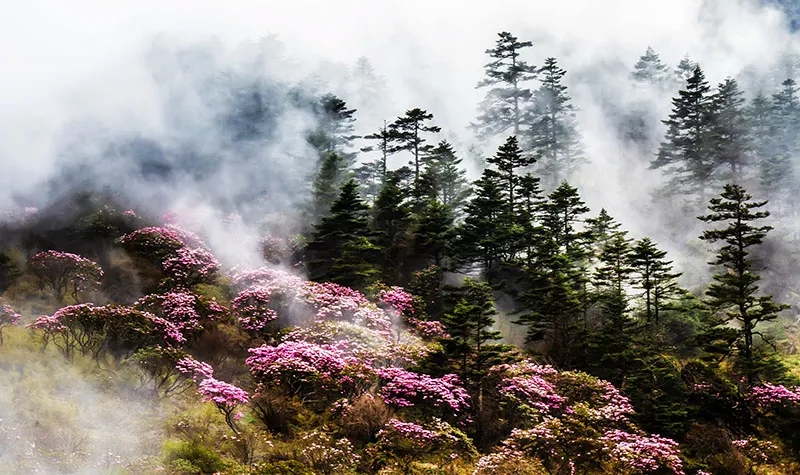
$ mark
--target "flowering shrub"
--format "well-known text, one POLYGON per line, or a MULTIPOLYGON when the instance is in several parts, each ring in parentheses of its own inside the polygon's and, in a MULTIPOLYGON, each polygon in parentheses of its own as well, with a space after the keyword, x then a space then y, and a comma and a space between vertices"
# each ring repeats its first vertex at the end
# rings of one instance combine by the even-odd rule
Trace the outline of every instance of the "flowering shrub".
POLYGON ((644 474, 652 473, 682 475, 683 470, 676 441, 655 435, 651 436, 641 435, 629 420, 633 410, 628 400, 612 384, 583 373, 574 371, 560 372, 549 366, 538 365, 527 360, 518 363, 494 366, 489 373, 489 379, 495 381, 502 417, 516 425, 495 454, 479 463, 478 473, 491 473, 489 466, 512 464, 519 458, 539 458, 549 473, 559 473, 579 467, 599 469, 601 465, 610 465, 615 473, 644 474))
POLYGON ((314 469, 316 473, 328 475, 352 473, 359 462, 360 456, 356 454, 350 441, 345 438, 336 439, 330 435, 318 430, 305 433, 299 438, 303 447, 302 458, 305 464, 314 469))
POLYGON ((629 472, 645 474, 661 473, 675 475, 684 475, 683 467, 677 442, 673 440, 655 435, 649 437, 618 430, 612 430, 605 433, 600 442, 606 445, 605 449, 610 454, 612 466, 626 468, 629 472))
POLYGON ((171 225, 161 227, 145 227, 122 236, 119 241, 127 250, 148 259, 153 260, 160 264, 165 260, 175 256, 178 250, 186 246, 199 247, 201 240, 193 234, 171 225))
POLYGON ((239 405, 246 404, 249 400, 249 395, 242 389, 228 383, 221 381, 209 376, 202 380, 198 385, 198 390, 202 397, 202 401, 212 401, 220 412, 224 415, 226 422, 236 435, 239 433, 235 421, 239 418, 234 412, 239 405))
POLYGON ((41 316, 29 326, 44 333, 45 344, 52 341, 66 356, 71 357, 76 351, 84 355, 90 355, 97 358, 104 350, 117 357, 124 357, 146 346, 160 344, 172 345, 181 343, 185 340, 178 328, 170 322, 147 312, 124 306, 95 306, 91 304, 81 304, 61 308, 51 316, 41 316))
POLYGON ((211 281, 219 269, 219 263, 214 255, 206 249, 202 248, 180 248, 175 251, 175 256, 166 259, 163 264, 163 269, 167 275, 173 279, 179 286, 189 287, 197 284, 211 281))
POLYGON ((176 364, 176 368, 181 374, 188 375, 196 382, 205 378, 213 378, 213 368, 209 364, 195 360, 194 358, 188 356, 179 360, 176 364))
POLYGON ((438 321, 434 321, 422 320, 414 318, 409 318, 407 322, 413 330, 417 334, 424 338, 433 339, 445 339, 450 337, 446 330, 444 325, 438 321))
POLYGON ((31 271, 39 278, 41 289, 49 288, 55 298, 61 301, 70 289, 74 299, 78 300, 78 293, 88 290, 99 285, 103 272, 99 265, 90 260, 75 254, 64 252, 49 250, 34 255, 30 262, 31 271))
POLYGON ((0 345, 4 344, 3 343, 3 336, 2 331, 5 326, 17 324, 21 320, 21 315, 16 312, 9 304, 0 303, 0 345))
POLYGON ((462 456, 472 457, 476 451, 470 440, 464 433, 439 419, 435 419, 426 426, 394 419, 390 419, 384 427, 377 434, 377 442, 375 446, 380 458, 389 458, 391 463, 399 468, 401 473, 410 473, 409 468, 414 462, 421 461, 437 462, 450 461, 462 456))
POLYGON ((187 336, 194 334, 202 330, 205 325, 218 320, 224 315, 225 309, 216 302, 187 292, 170 292, 165 294, 152 294, 144 296, 134 303, 134 308, 154 314, 173 325, 182 335, 187 336))
POLYGON ((240 292, 234 299, 231 304, 231 310, 238 321, 240 326, 248 332, 257 333, 264 331, 268 328, 269 323, 278 319, 278 315, 274 310, 270 308, 270 302, 271 298, 269 289, 264 287, 253 287, 240 292))
POLYGON ((349 356, 339 348, 331 345, 321 345, 299 341, 286 341, 277 346, 264 345, 249 350, 251 356, 247 358, 246 362, 256 382, 262 385, 278 385, 292 396, 302 396, 306 399, 322 398, 323 400, 336 399, 342 396, 355 396, 362 393, 370 386, 375 373, 356 358, 349 356))
POLYGON ((433 409, 444 417, 462 417, 468 412, 470 405, 470 398, 467 392, 461 385, 458 376, 451 374, 436 378, 394 367, 378 369, 377 371, 381 385, 379 393, 388 405, 398 408, 416 407, 420 410, 428 410, 433 409))
POLYGON ((775 385, 768 383, 762 385, 753 387, 746 399, 760 408, 769 408, 781 406, 788 406, 800 404, 800 387, 788 388, 782 385, 775 385))
POLYGON ((731 444, 754 464, 762 464, 771 463, 779 452, 778 447, 771 442, 757 439, 753 437, 748 437, 747 439, 735 440, 731 444))
POLYGON ((393 310, 399 315, 410 317, 415 314, 414 300, 415 300, 414 296, 407 292, 401 287, 394 286, 387 289, 381 290, 377 296, 378 301, 383 305, 393 310))

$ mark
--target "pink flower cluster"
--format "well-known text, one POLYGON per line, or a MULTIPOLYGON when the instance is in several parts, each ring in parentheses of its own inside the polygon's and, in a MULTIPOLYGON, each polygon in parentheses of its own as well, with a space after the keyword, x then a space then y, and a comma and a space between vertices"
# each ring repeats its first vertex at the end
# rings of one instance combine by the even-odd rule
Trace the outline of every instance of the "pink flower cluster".
POLYGON ((219 406, 223 406, 229 410, 240 404, 245 404, 250 400, 247 392, 240 388, 225 382, 217 380, 212 377, 207 377, 198 384, 198 389, 202 397, 202 401, 212 401, 219 406))
POLYGON ((216 274, 219 269, 220 265, 215 256, 208 250, 204 248, 180 248, 175 252, 175 256, 164 260, 163 267, 165 273, 171 277, 178 283, 185 286, 189 286, 208 281, 216 274))
POLYGON ((275 384, 283 387, 292 394, 300 394, 304 392, 313 392, 318 389, 329 391, 340 391, 355 394, 363 392, 373 378, 373 372, 356 358, 349 356, 341 349, 331 345, 322 345, 301 341, 286 341, 277 346, 264 345, 249 349, 251 356, 245 359, 252 375, 259 384, 275 384))
POLYGON ((313 321, 317 322, 335 320, 353 322, 381 332, 387 337, 391 334, 392 322, 388 315, 375 304, 371 302, 360 292, 334 283, 321 283, 306 281, 282 271, 265 268, 251 270, 237 270, 231 274, 233 287, 240 291, 258 287, 269 293, 273 301, 278 293, 282 299, 301 304, 293 309, 293 312, 302 314, 306 309, 309 314, 313 314, 313 321))
POLYGON ((749 437, 746 439, 731 441, 732 445, 740 451, 747 457, 754 462, 761 464, 768 463, 774 459, 775 454, 779 453, 779 450, 777 446, 771 442, 757 439, 753 437, 749 437))
POLYGON ((0 303, 0 327, 11 324, 16 324, 21 320, 21 315, 16 312, 13 307, 9 305, 4 303, 0 303))
POLYGON ((377 372, 381 382, 381 388, 379 393, 387 404, 400 408, 417 406, 432 407, 445 411, 450 414, 460 415, 468 411, 470 404, 470 398, 466 390, 461 386, 459 378, 455 375, 451 374, 436 378, 394 367, 377 369, 377 372))
POLYGON ((231 304, 231 308, 241 327, 248 331, 255 332, 259 332, 265 330, 270 322, 278 319, 278 314, 270 307, 271 293, 269 288, 260 286, 258 287, 252 287, 241 292, 234 298, 231 304))
POLYGON ((444 325, 438 321, 423 320, 415 318, 409 318, 407 322, 419 336, 430 339, 439 338, 443 339, 449 337, 444 325))
POLYGON ((563 407, 565 402, 565 398, 555 393, 555 386, 541 377, 536 375, 528 375, 526 376, 514 376, 504 379, 499 388, 501 396, 511 399, 523 406, 530 408, 542 415, 550 414, 563 407))
POLYGON ((606 449, 614 461, 642 473, 649 473, 658 472, 664 469, 668 470, 670 474, 679 475, 684 475, 683 467, 677 442, 671 439, 653 435, 648 437, 619 430, 610 430, 603 435, 600 441, 606 445, 606 449))
POLYGON ((388 306, 399 314, 402 315, 411 316, 415 314, 414 301, 414 296, 407 292, 402 287, 394 286, 386 290, 382 290, 379 292, 377 297, 379 302, 388 306))
POLYGON ((103 271, 97 263, 81 256, 71 253, 52 250, 47 250, 33 256, 30 262, 31 268, 36 276, 40 278, 43 284, 50 287, 60 299, 64 294, 72 284, 74 292, 83 291, 98 285, 103 275, 103 271))
POLYGON ((176 369, 181 373, 185 375, 190 375, 195 382, 198 382, 198 379, 211 378, 213 377, 213 368, 209 364, 196 360, 191 357, 185 357, 176 362, 176 369))
POLYGON ((800 405, 800 387, 787 388, 782 385, 775 385, 768 383, 762 385, 753 387, 750 393, 747 397, 747 400, 753 402, 759 407, 766 408, 779 406, 800 405))
POLYGON ((196 308, 198 302, 194 294, 183 292, 172 292, 165 294, 153 294, 147 295, 139 299, 134 305, 136 307, 154 314, 173 324, 182 332, 198 330, 202 328, 201 317, 196 308))
POLYGON ((403 442, 421 449, 427 447, 436 442, 439 437, 438 433, 424 428, 423 426, 414 423, 404 422, 393 418, 388 421, 384 428, 377 433, 377 437, 379 444, 387 446, 398 445, 403 442))

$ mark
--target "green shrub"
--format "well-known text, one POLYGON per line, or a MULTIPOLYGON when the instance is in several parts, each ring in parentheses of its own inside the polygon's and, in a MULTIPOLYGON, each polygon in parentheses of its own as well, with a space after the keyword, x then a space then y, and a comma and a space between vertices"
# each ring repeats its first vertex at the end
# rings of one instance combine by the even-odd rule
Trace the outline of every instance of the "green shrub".
POLYGON ((165 443, 165 456, 166 460, 178 473, 187 475, 206 474, 212 474, 223 470, 227 467, 224 461, 212 448, 203 445, 196 441, 169 441, 165 443))

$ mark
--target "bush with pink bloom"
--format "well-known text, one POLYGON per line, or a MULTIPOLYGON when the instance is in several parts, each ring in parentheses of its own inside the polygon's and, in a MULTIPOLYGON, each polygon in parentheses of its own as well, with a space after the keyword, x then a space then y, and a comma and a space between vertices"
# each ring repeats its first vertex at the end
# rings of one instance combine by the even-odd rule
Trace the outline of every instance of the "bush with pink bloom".
POLYGON ((14 308, 9 305, 4 303, 0 303, 0 345, 4 344, 3 343, 3 328, 9 325, 13 325, 18 324, 22 316, 14 310, 14 308))
POLYGON ((80 293, 98 287, 104 273, 98 264, 88 259, 72 253, 50 250, 36 254, 32 257, 30 263, 31 272, 39 279, 42 291, 48 289, 57 300, 62 301, 67 292, 71 293, 72 297, 77 301, 80 293))

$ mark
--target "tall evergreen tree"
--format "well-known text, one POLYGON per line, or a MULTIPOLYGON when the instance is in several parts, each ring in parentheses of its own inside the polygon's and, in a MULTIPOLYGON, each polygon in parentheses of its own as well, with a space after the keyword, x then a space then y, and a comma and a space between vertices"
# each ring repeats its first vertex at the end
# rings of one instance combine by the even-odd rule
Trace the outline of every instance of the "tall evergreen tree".
POLYGON ((508 209, 512 212, 516 209, 515 196, 515 191, 519 183, 518 169, 531 164, 531 160, 523 156, 522 151, 519 147, 516 136, 510 136, 503 145, 500 146, 497 152, 494 156, 487 158, 487 162, 495 167, 501 179, 508 209))
POLYGON ((317 127, 309 134, 308 141, 318 152, 322 157, 332 153, 336 153, 340 155, 348 168, 355 163, 355 154, 349 151, 349 147, 358 136, 354 134, 355 109, 349 109, 344 101, 332 94, 325 94, 314 107, 318 122, 317 127))
POLYGON ((745 101, 736 81, 731 78, 726 78, 724 82, 718 85, 716 93, 711 97, 711 107, 713 119, 709 139, 712 144, 714 165, 717 177, 724 182, 741 183, 744 177, 746 168, 750 165, 750 157, 752 150, 752 139, 750 133, 750 128, 744 106, 745 101))
POLYGON ((561 83, 566 71, 558 66, 556 59, 551 57, 546 59, 544 64, 539 70, 541 85, 534 95, 534 100, 528 116, 530 127, 526 136, 530 147, 537 159, 541 175, 552 187, 568 177, 585 160, 582 152, 575 114, 576 109, 567 93, 567 86, 561 83))
POLYGON ((740 185, 728 184, 719 198, 712 198, 708 207, 711 213, 698 218, 706 223, 721 224, 721 228, 705 230, 700 239, 713 243, 720 242, 724 243, 717 251, 716 258, 711 264, 722 267, 722 272, 715 274, 706 294, 709 298, 708 303, 715 312, 716 322, 711 328, 728 327, 731 322, 737 323, 734 346, 727 348, 728 353, 735 353, 737 366, 751 385, 758 381, 769 359, 760 349, 756 337, 764 338, 757 328, 762 323, 776 319, 779 312, 790 307, 774 303, 772 296, 758 296, 760 277, 753 268, 753 261, 750 255, 753 247, 761 245, 771 227, 755 225, 757 221, 769 217, 769 211, 759 211, 767 202, 751 201, 751 197, 740 185))
POLYGON ((545 201, 542 195, 539 178, 527 173, 519 178, 518 194, 519 198, 515 216, 521 231, 518 246, 524 257, 525 267, 531 268, 536 257, 537 249, 540 245, 543 238, 543 228, 541 224, 541 215, 542 207, 545 201))
POLYGON ((370 240, 371 236, 369 225, 369 207, 361 200, 355 180, 351 179, 341 188, 341 192, 331 207, 329 215, 323 218, 319 224, 315 226, 314 232, 307 246, 307 265, 311 280, 336 282, 342 285, 360 288, 371 282, 377 273, 374 263, 377 258, 378 249, 370 240))
POLYGON ((392 151, 399 151, 406 150, 412 152, 413 158, 410 163, 414 168, 414 179, 415 187, 419 180, 426 156, 431 150, 434 147, 426 143, 426 139, 420 134, 427 133, 437 133, 441 131, 440 127, 428 124, 433 118, 432 114, 419 108, 415 108, 406 111, 405 115, 397 118, 393 123, 389 125, 389 132, 397 145, 392 148, 392 151))
POLYGON ((310 223, 316 223, 322 218, 327 215, 331 205, 339 195, 341 186, 347 178, 346 167, 344 161, 340 155, 334 152, 325 155, 320 167, 315 177, 312 187, 312 205, 310 223))
POLYGON ((466 207, 464 221, 458 231, 458 243, 459 257, 468 262, 479 262, 482 266, 483 270, 489 274, 497 267, 508 241, 509 225, 506 221, 505 203, 499 177, 496 171, 487 168, 475 183, 473 188, 474 196, 466 207))
POLYGON ((409 207, 405 201, 406 197, 399 185, 400 177, 395 174, 390 173, 375 201, 372 212, 372 227, 375 237, 375 242, 383 251, 381 262, 383 280, 388 283, 398 283, 401 279, 403 259, 408 253, 412 220, 409 207))
POLYGON ((456 156, 455 150, 449 142, 442 140, 430 152, 428 158, 428 166, 421 178, 420 192, 429 199, 437 199, 449 209, 455 217, 465 204, 471 193, 470 184, 466 176, 466 171, 461 165, 462 160, 456 156))
POLYGON ((631 78, 638 83, 658 87, 664 87, 665 84, 671 81, 671 74, 667 65, 661 60, 659 56, 652 47, 648 46, 646 52, 642 55, 634 66, 634 70, 631 74, 631 78))
POLYGON ((451 247, 456 234, 453 224, 453 216, 449 207, 437 199, 432 199, 417 217, 414 230, 417 253, 431 259, 434 266, 441 267, 444 259, 451 247))
POLYGON ((694 74, 695 70, 699 67, 698 63, 691 60, 688 55, 685 55, 679 62, 674 71, 674 74, 679 85, 683 86, 694 74))
POLYGON ((375 133, 364 136, 365 140, 375 141, 376 145, 363 148, 362 151, 367 152, 375 150, 380 152, 380 156, 375 162, 374 167, 379 170, 381 181, 386 180, 387 170, 387 163, 389 155, 396 151, 393 145, 396 138, 384 121, 384 125, 375 133))
POLYGON ((631 265, 635 272, 633 286, 641 290, 644 301, 644 316, 647 323, 651 323, 657 326, 660 322, 660 315, 667 304, 668 300, 677 296, 680 290, 676 281, 682 274, 672 272, 672 262, 665 259, 667 252, 658 249, 655 243, 649 238, 643 238, 634 244, 630 257, 631 265))
POLYGON ((685 88, 678 92, 678 96, 672 99, 673 108, 668 120, 663 121, 668 128, 664 139, 659 148, 657 156, 651 164, 651 169, 665 169, 672 177, 670 187, 673 193, 695 193, 704 201, 705 189, 710 181, 714 168, 710 135, 713 126, 710 88, 701 69, 697 67, 686 83, 685 88))
POLYGON ((532 46, 532 42, 520 42, 517 37, 508 32, 500 32, 495 48, 486 50, 492 61, 484 66, 486 78, 478 83, 478 88, 489 87, 484 100, 480 105, 480 115, 472 126, 478 133, 479 137, 485 138, 503 133, 510 129, 514 135, 519 135, 523 117, 523 112, 527 107, 532 97, 532 91, 524 85, 535 78, 536 68, 519 58, 521 50, 532 46))

